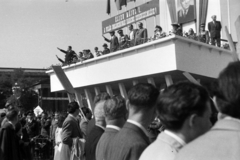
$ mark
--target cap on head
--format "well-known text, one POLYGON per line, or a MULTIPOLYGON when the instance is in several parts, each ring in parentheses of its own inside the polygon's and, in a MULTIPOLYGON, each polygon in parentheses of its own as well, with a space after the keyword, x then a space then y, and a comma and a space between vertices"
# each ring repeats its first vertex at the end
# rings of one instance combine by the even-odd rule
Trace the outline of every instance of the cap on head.
POLYGON ((117 31, 119 32, 117 33, 123 33, 123 30, 121 29, 117 31))
POLYGON ((103 47, 107 47, 109 46, 105 43, 104 42, 103 47))

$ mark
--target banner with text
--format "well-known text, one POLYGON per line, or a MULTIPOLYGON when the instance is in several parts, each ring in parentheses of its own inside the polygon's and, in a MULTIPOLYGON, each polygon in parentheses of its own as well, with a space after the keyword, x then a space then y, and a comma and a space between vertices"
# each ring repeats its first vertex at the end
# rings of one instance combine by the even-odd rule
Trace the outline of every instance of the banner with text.
POLYGON ((108 19, 102 22, 102 33, 105 34, 117 29, 122 28, 130 24, 135 23, 137 22, 153 16, 155 16, 159 14, 159 0, 153 0, 146 3, 134 8, 127 11, 118 15, 108 19))

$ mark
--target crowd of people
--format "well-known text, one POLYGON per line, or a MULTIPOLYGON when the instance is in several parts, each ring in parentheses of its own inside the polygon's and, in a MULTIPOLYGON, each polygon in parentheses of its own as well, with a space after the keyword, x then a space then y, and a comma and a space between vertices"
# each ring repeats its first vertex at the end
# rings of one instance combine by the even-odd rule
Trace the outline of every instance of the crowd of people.
POLYGON ((115 52, 116 51, 121 50, 135 46, 140 45, 144 43, 149 42, 166 37, 166 36, 175 35, 181 36, 198 41, 208 44, 214 45, 221 46, 220 40, 221 36, 221 28, 222 30, 221 22, 216 20, 216 16, 214 14, 212 17, 212 21, 208 23, 208 32, 205 28, 205 24, 201 24, 198 36, 191 27, 187 32, 182 30, 182 26, 177 23, 172 23, 172 31, 167 34, 163 31, 161 26, 157 25, 155 28, 153 36, 148 37, 148 33, 147 29, 143 27, 143 23, 141 22, 138 23, 138 29, 134 29, 133 25, 131 23, 128 27, 130 33, 125 35, 122 29, 117 30, 118 38, 115 34, 115 30, 110 32, 110 39, 103 36, 104 40, 108 42, 103 44, 103 51, 100 51, 96 46, 93 53, 89 50, 83 50, 78 54, 73 51, 71 46, 69 46, 67 51, 58 48, 61 52, 65 53, 65 60, 60 59, 57 55, 58 60, 64 65, 67 65, 78 62, 81 62, 85 60, 115 52), (109 48, 107 43, 111 45, 109 48))
POLYGON ((68 115, 59 115, 49 116, 45 113, 42 113, 41 117, 35 117, 32 112, 28 113, 24 116, 19 116, 19 112, 9 104, 7 114, 1 114, 0 145, 0 160, 25 160, 33 158, 30 153, 32 153, 31 142, 39 134, 43 137, 48 137, 54 141, 53 145, 55 149, 54 154, 54 160, 70 160, 74 159, 99 160, 152 160, 156 159, 167 160, 205 160, 209 159, 228 160, 237 160, 240 156, 238 138, 240 134, 240 109, 239 111, 240 99, 239 93, 240 87, 240 62, 231 62, 219 75, 217 88, 213 95, 210 95, 208 90, 201 85, 186 81, 178 82, 160 91, 154 85, 147 83, 139 83, 133 86, 128 92, 128 98, 124 99, 121 95, 116 95, 110 96, 106 91, 95 96, 94 101, 93 116, 90 109, 86 107, 80 108, 77 102, 70 102, 67 107, 68 111, 68 115), (213 116, 216 111, 218 119, 214 119, 213 116))

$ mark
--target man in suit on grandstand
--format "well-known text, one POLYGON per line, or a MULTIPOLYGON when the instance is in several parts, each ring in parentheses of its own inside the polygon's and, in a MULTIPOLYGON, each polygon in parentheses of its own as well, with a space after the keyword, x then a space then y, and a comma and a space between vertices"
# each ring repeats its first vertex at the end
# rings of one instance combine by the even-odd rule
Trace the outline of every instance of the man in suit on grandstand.
POLYGON ((129 34, 128 38, 129 38, 130 47, 133 46, 134 46, 135 42, 135 40, 137 29, 134 29, 132 24, 131 24, 128 26, 129 30, 129 34))
POLYGON ((166 160, 174 160, 175 157, 179 150, 191 141, 204 133, 209 130, 211 126, 210 117, 211 113, 210 102, 210 98, 207 91, 202 87, 198 85, 194 84, 190 82, 181 82, 171 86, 164 90, 157 102, 157 112, 160 120, 164 127, 165 127, 165 131, 161 132, 158 136, 156 140, 144 151, 139 160, 157 159, 166 160))
POLYGON ((143 28, 143 24, 144 23, 140 22, 138 24, 139 29, 136 31, 135 38, 135 45, 137 45, 145 43, 148 41, 148 36, 147 29, 145 28, 143 28))
POLYGON ((119 44, 118 39, 115 35, 115 31, 111 31, 110 33, 111 37, 111 39, 107 39, 107 38, 103 36, 104 40, 110 43, 110 52, 114 52, 118 50, 119 44))
POLYGON ((240 134, 240 93, 240 61, 230 63, 220 74, 218 80, 218 93, 214 96, 213 100, 217 109, 218 109, 219 113, 218 117, 219 119, 215 124, 210 131, 190 143, 180 151, 175 160, 235 160, 239 159, 240 155, 240 144, 239 140, 240 134))
POLYGON ((148 131, 146 130, 150 123, 154 120, 155 116, 155 112, 156 102, 159 95, 159 90, 152 85, 145 83, 139 83, 130 89, 128 95, 129 101, 127 102, 127 106, 129 113, 128 119, 121 130, 115 135, 108 147, 108 152, 107 156, 105 160, 138 160, 141 154, 144 150, 150 143, 148 136, 148 131))
POLYGON ((220 47, 221 45, 220 41, 221 35, 221 30, 222 28, 221 23, 220 21, 216 21, 216 15, 213 15, 212 18, 213 21, 208 23, 208 29, 210 33, 211 40, 211 44, 215 46, 215 45, 217 41, 217 46, 220 47))
POLYGON ((108 154, 108 147, 110 142, 111 144, 112 139, 118 132, 123 126, 126 120, 127 110, 125 100, 120 96, 115 96, 105 102, 104 106, 105 118, 107 124, 105 132, 104 132, 99 141, 97 146, 96 153, 96 159, 98 160, 102 160, 107 158, 106 154, 108 154))

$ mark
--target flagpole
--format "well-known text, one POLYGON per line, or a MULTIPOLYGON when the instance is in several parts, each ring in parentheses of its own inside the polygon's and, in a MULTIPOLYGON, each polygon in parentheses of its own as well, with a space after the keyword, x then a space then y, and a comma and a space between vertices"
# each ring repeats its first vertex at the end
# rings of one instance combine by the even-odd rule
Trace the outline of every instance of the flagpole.
MULTIPOLYGON (((147 19, 145 18, 144 22, 145 20, 145 27, 147 30, 147 19)), ((147 0, 143 0, 144 4, 146 1, 147 0)))
MULTIPOLYGON (((126 23, 125 32, 127 35, 127 28, 128 24, 127 26, 127 20, 126 23)), ((125 13, 127 10, 127 4, 125 7, 125 13)))

